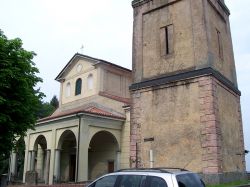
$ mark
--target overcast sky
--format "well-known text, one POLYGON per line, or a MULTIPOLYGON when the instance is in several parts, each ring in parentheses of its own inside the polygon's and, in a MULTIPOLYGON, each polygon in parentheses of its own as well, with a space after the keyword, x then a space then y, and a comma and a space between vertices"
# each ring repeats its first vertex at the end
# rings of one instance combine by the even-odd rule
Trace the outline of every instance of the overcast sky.
MULTIPOLYGON (((55 95, 59 95, 59 84, 54 79, 75 53, 79 52, 94 57, 103 59, 131 69, 132 49, 132 37, 133 11, 131 5, 131 0, 106 0, 102 1, 78 0, 1 0, 0 9, 0 28, 9 39, 18 37, 22 39, 26 50, 34 51, 37 55, 34 60, 40 71, 39 76, 43 78, 43 83, 39 85, 41 89, 47 96, 46 100, 49 101, 55 95), (80 49, 83 44, 83 50, 80 49)), ((250 77, 250 13, 249 9, 250 5, 250 0, 224 0, 231 12, 230 20, 233 40, 239 88, 243 94, 241 98, 246 149, 250 150, 250 113, 250 83, 248 82, 250 77)), ((250 153, 246 156, 247 160, 247 168, 250 172, 250 153)))

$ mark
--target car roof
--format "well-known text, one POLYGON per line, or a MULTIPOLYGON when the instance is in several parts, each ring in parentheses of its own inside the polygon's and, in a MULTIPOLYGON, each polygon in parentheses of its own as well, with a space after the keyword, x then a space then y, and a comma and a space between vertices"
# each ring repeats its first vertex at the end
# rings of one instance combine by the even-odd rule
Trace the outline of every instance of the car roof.
POLYGON ((171 168, 161 167, 159 168, 134 168, 122 169, 115 172, 115 173, 122 172, 133 172, 138 173, 138 172, 142 173, 140 172, 151 173, 161 173, 178 174, 191 173, 193 173, 185 169, 181 168, 171 168))
POLYGON ((134 168, 130 169, 132 168, 128 169, 124 169, 116 171, 112 173, 106 174, 98 178, 91 183, 90 184, 90 185, 97 181, 98 180, 104 177, 108 176, 112 176, 129 175, 139 175, 152 176, 156 176, 166 178, 164 179, 169 178, 166 176, 169 176, 187 174, 194 173, 187 170, 178 168, 144 168, 138 169, 134 168))
POLYGON ((184 169, 176 168, 144 168, 140 169, 130 168, 128 169, 124 169, 116 171, 115 172, 104 175, 104 176, 113 175, 153 175, 155 176, 178 175, 190 173, 193 173, 189 171, 184 169))

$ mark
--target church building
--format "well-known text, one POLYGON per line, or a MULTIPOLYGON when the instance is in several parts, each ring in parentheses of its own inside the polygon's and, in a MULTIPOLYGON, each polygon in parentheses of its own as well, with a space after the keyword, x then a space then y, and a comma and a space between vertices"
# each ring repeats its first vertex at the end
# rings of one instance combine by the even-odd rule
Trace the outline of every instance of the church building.
MULTIPOLYGON (((47 184, 71 182, 76 182, 92 180, 101 175, 122 168, 128 168, 129 164, 130 150, 129 152, 130 141, 129 136, 130 132, 129 111, 128 105, 130 104, 129 87, 131 83, 131 70, 119 66, 106 61, 76 53, 55 79, 60 83, 60 106, 51 116, 38 120, 34 130, 29 130, 25 138, 26 150, 25 155, 24 174, 28 171, 36 171, 38 174, 38 182, 47 184)), ((24 176, 24 182, 26 181, 24 176)))
MULTIPOLYGON (((27 181, 26 174, 30 171, 37 171, 38 182, 47 184, 88 181, 107 173, 124 168, 176 167, 190 170, 199 173, 207 183, 215 183, 235 181, 244 179, 246 172, 244 144, 240 100, 241 93, 238 88, 229 20, 230 12, 223 0, 132 0, 132 6, 134 11, 133 32, 133 48, 132 71, 106 61, 81 54, 75 54, 55 79, 61 84, 59 108, 49 117, 38 120, 34 130, 29 130, 25 139, 25 157, 23 182, 27 181)), ((14 174, 16 167, 11 167, 14 174)))

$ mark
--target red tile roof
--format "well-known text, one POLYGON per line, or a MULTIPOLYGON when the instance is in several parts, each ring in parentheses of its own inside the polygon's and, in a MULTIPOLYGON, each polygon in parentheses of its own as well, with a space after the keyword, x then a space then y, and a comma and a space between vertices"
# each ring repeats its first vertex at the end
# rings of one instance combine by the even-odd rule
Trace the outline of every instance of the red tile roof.
POLYGON ((71 109, 64 111, 58 111, 54 112, 51 116, 44 118, 38 120, 37 122, 43 122, 54 119, 62 117, 64 117, 75 114, 79 113, 92 114, 98 116, 110 117, 113 118, 125 120, 126 119, 125 116, 114 114, 110 112, 106 111, 103 109, 98 108, 94 106, 91 106, 86 108, 78 107, 80 108, 71 109))
POLYGON ((126 104, 130 104, 131 103, 131 99, 129 98, 120 97, 115 95, 113 95, 107 92, 99 92, 99 95, 105 97, 118 101, 122 102, 126 104))

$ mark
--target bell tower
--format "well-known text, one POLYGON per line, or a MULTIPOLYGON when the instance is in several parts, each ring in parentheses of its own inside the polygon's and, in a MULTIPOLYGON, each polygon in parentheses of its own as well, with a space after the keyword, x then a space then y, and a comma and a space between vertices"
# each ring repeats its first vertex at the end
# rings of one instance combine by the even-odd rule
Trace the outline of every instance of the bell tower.
POLYGON ((178 167, 188 169, 202 174, 207 182, 214 183, 232 180, 238 180, 244 177, 245 169, 244 144, 241 115, 240 98, 241 93, 238 89, 229 20, 230 13, 223 0, 135 0, 131 2, 134 10, 133 41, 133 83, 130 87, 132 97, 131 118, 131 167, 178 167))

